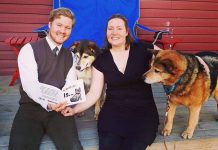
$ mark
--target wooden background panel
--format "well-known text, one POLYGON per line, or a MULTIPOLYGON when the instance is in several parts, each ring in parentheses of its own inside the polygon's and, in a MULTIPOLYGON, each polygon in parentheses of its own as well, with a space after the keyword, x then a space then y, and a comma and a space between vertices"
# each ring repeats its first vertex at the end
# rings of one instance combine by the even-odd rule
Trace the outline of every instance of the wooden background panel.
POLYGON ((1 5, 1 3, 4 4, 10 4, 8 3, 13 4, 32 4, 30 5, 35 4, 40 4, 47 5, 51 6, 52 5, 52 1, 54 0, 1 0, 0 3, 1 5))
POLYGON ((208 11, 192 10, 171 10, 155 9, 141 9, 140 12, 140 17, 142 18, 146 17, 144 18, 201 18, 199 19, 203 18, 207 19, 212 18, 210 19, 218 18, 218 14, 217 11, 208 11))
POLYGON ((17 65, 17 60, 16 59, 12 60, 6 59, 8 60, 1 60, 1 68, 14 68, 15 69, 17 65))
POLYGON ((37 33, 33 33, 32 31, 48 23, 48 15, 51 9, 52 9, 52 5, 53 1, 51 0, 1 0, 0 3, 0 56, 0 75, 9 75, 13 73, 17 67, 16 56, 13 52, 11 47, 7 44, 3 42, 10 37, 15 36, 30 36, 37 35, 37 33))
POLYGON ((171 6, 171 1, 163 0, 140 0, 140 8, 143 9, 149 8, 150 10, 150 8, 163 9, 171 9, 172 5, 171 6))
MULTIPOLYGON (((164 29, 170 31, 170 35, 163 36, 166 41, 170 36, 178 42, 175 47, 176 48, 187 51, 190 50, 190 52, 204 50, 211 50, 215 51, 218 50, 218 43, 217 45, 218 37, 218 0, 153 0, 155 1, 149 0, 141 0, 140 2, 141 6, 139 23, 148 27, 157 30, 164 29)), ((147 39, 151 41, 153 37, 153 33, 140 30, 142 29, 137 29, 137 33, 139 38, 143 39, 147 39)))
POLYGON ((211 11, 212 10, 217 11, 218 9, 218 1, 215 2, 217 3, 208 3, 208 1, 203 1, 203 0, 201 1, 196 1, 194 2, 190 1, 186 3, 187 2, 181 1, 172 1, 172 9, 187 10, 207 10, 211 11))
MULTIPOLYGON (((149 28, 156 30, 166 30, 170 32, 170 34, 176 35, 178 34, 197 35, 218 35, 218 28, 216 27, 163 27, 149 26, 149 28)), ((140 29, 137 29, 137 33, 139 34, 143 34, 144 32, 144 31, 140 31, 140 29)), ((146 33, 147 35, 147 31, 145 31, 145 35, 146 33)), ((153 34, 152 32, 151 34, 153 34)))
POLYGON ((173 1, 177 1, 190 2, 207 2, 214 3, 218 3, 218 1, 216 0, 171 0, 173 1))
MULTIPOLYGON (((33 32, 29 33, 22 33, 8 32, 0 32, 0 42, 3 42, 5 44, 4 42, 7 38, 16 36, 21 37, 25 36, 29 37, 34 36, 34 37, 38 35, 38 33, 31 33, 33 32)), ((1 51, 1 46, 0 49, 1 51)))
POLYGON ((183 39, 181 40, 180 41, 180 42, 185 43, 217 43, 218 39, 218 35, 175 35, 172 37, 179 39, 183 39))
POLYGON ((12 51, 11 47, 9 47, 11 46, 3 42, 0 42, 0 50, 3 51, 8 51, 6 50, 11 51, 12 51))
POLYGON ((138 22, 139 24, 143 24, 147 26, 171 26, 184 27, 188 26, 189 27, 218 27, 218 19, 198 19, 182 18, 140 18, 138 22))
MULTIPOLYGON (((16 68, 17 67, 9 67, 7 68, 0 68, 0 75, 2 76, 6 76, 11 75, 15 72, 16 68)), ((2 63, 3 63, 3 62, 2 61, 2 63)))
POLYGON ((171 34, 181 34, 194 35, 192 34, 197 35, 218 35, 218 28, 216 27, 172 27, 170 31, 171 34))
POLYGON ((217 43, 179 43, 177 44, 176 44, 174 48, 175 50, 190 51, 214 51, 218 52, 217 47, 217 43))
POLYGON ((30 24, 34 23, 33 24, 35 23, 40 24, 44 24, 48 23, 48 16, 46 15, 30 14, 15 14, 17 15, 11 14, 0 14, 0 18, 1 18, 0 22, 5 23, 32 23, 30 24))
POLYGON ((0 4, 0 13, 7 13, 24 14, 22 13, 27 14, 46 14, 46 15, 48 14, 48 10, 51 10, 51 6, 37 5, 27 5, 21 4, 17 5, 11 4, 0 4))
POLYGON ((15 23, 17 24, 13 23, 1 23, 0 26, 0 32, 16 32, 14 33, 19 32, 24 32, 28 33, 29 31, 29 33, 38 28, 44 25, 45 24, 27 24, 15 23))
POLYGON ((17 58, 16 54, 12 51, 0 51, 0 59, 3 60, 16 60, 17 58))
MULTIPOLYGON (((163 35, 162 38, 163 39, 166 41, 167 40, 170 38, 178 39, 178 42, 181 43, 217 43, 218 39, 218 37, 216 34, 215 36, 211 35, 163 35)), ((152 41, 153 39, 153 34, 138 34, 138 38, 140 39, 149 40, 147 41, 152 41)))

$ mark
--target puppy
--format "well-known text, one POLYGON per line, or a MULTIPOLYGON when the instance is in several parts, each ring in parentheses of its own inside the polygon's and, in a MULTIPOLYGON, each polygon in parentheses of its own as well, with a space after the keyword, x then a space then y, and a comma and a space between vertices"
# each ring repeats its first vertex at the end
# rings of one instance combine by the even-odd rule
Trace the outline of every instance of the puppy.
MULTIPOLYGON (((102 50, 98 48, 98 46, 93 42, 86 40, 82 40, 74 43, 71 47, 75 55, 76 61, 76 74, 78 79, 83 79, 84 83, 85 91, 87 93, 89 91, 91 83, 91 68, 92 64, 96 58, 101 52, 102 54, 102 50)), ((95 107, 95 114, 94 116, 96 120, 97 118, 104 101, 104 95, 102 92, 102 95, 100 99, 96 102, 95 107)))
POLYGON ((169 108, 165 127, 162 131, 162 135, 166 136, 170 135, 172 128, 173 124, 173 120, 177 105, 182 105, 186 106, 189 110, 189 118, 187 128, 181 135, 184 139, 188 139, 192 138, 195 129, 199 119, 199 115, 202 105, 207 101, 210 96, 213 96, 218 104, 218 86, 217 82, 218 70, 218 54, 210 52, 202 52, 195 55, 182 53, 174 50, 158 50, 160 51, 152 50, 155 56, 151 63, 151 68, 147 72, 143 74, 144 81, 150 84, 159 82, 163 84, 166 94, 170 96, 169 101, 169 108))

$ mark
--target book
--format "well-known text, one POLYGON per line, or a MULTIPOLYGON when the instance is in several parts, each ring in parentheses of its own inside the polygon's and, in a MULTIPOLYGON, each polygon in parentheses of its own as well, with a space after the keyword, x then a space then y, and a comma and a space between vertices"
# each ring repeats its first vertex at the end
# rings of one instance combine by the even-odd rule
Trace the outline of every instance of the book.
POLYGON ((84 84, 82 79, 78 79, 80 80, 75 80, 72 84, 66 87, 65 87, 61 90, 58 88, 51 85, 50 85, 43 83, 39 83, 39 87, 40 91, 39 98, 41 100, 46 101, 49 103, 54 103, 56 104, 65 101, 67 101, 67 105, 72 105, 86 101, 85 93, 84 84))

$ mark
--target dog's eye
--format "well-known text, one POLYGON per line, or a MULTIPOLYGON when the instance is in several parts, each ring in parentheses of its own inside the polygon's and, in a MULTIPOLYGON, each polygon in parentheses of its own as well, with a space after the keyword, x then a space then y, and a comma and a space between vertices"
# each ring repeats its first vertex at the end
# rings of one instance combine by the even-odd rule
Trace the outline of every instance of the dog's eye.
POLYGON ((160 73, 160 71, 156 69, 153 71, 156 73, 160 73))
POLYGON ((88 58, 88 56, 83 56, 83 58, 88 58))

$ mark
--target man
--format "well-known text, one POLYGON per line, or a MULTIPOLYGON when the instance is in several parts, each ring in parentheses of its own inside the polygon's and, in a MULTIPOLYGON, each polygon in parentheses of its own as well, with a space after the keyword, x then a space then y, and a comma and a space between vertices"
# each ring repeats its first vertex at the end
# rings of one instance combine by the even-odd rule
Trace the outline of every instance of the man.
POLYGON ((81 150, 83 149, 79 140, 74 118, 75 117, 65 117, 60 113, 52 110, 58 109, 60 104, 55 105, 38 98, 39 94, 39 82, 57 87, 61 89, 75 80, 75 76, 72 53, 65 49, 62 45, 69 37, 75 22, 74 14, 69 9, 63 8, 59 8, 51 11, 50 13, 48 27, 49 25, 49 32, 46 37, 33 43, 26 44, 21 50, 18 57, 18 65, 20 74, 21 84, 20 92, 21 96, 20 102, 20 106, 14 120, 11 132, 9 146, 9 150, 39 150, 41 139, 45 133, 53 140, 55 145, 58 150, 81 150))

